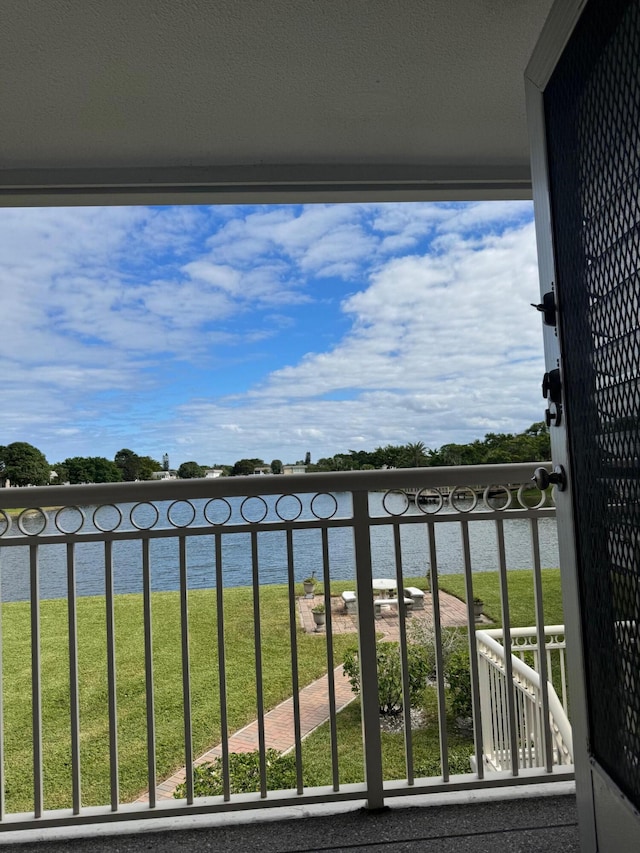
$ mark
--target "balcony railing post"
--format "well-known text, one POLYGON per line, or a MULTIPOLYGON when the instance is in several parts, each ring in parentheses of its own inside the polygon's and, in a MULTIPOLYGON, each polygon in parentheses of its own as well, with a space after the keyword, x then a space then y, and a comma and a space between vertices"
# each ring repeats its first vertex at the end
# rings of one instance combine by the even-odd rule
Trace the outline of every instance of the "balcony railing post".
POLYGON ((30 556, 31 632, 32 718, 33 752, 34 810, 34 817, 41 818, 43 809, 43 765, 42 742, 42 714, 40 625, 39 558, 37 545, 32 545, 29 550, 30 556))
POLYGON ((80 717, 79 694, 78 657, 77 613, 76 588, 75 553, 73 544, 67 544, 67 594, 68 628, 69 677, 70 697, 71 766, 72 782, 72 806, 74 814, 79 814, 81 810, 80 740, 80 717))
POLYGON ((383 808, 384 800, 377 672, 377 656, 373 596, 370 531, 368 522, 369 518, 368 495, 367 491, 353 491, 354 536, 358 605, 358 627, 360 678, 360 689, 365 769, 365 780, 367 788, 367 808, 372 809, 383 808))
POLYGON ((489 668, 484 657, 479 654, 478 661, 479 693, 482 722, 482 750, 484 758, 494 759, 494 752, 496 747, 495 740, 493 736, 492 725, 493 716, 492 711, 492 698, 495 699, 492 695, 493 685, 489 668))

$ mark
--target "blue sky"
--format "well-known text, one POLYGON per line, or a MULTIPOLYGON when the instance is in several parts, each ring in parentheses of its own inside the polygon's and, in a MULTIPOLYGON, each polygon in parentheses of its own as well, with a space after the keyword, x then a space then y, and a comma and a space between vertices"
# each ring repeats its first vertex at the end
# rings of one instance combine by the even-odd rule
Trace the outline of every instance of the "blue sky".
POLYGON ((0 412, 0 444, 26 440, 40 448, 52 463, 74 455, 113 456, 122 446, 159 459, 167 451, 173 466, 192 459, 210 466, 248 456, 287 461, 385 445, 423 440, 429 447, 481 438, 487 431, 520 431, 541 417, 542 336, 539 315, 528 305, 539 298, 532 209, 528 202, 488 202, 468 204, 417 204, 17 209, 0 210, 0 361, 5 391, 0 412))

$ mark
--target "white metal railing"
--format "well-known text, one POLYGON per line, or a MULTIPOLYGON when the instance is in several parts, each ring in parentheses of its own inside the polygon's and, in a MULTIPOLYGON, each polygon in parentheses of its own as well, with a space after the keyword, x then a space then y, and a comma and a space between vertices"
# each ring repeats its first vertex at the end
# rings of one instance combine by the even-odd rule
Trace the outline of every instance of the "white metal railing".
POLYGON ((476 632, 483 739, 483 760, 490 770, 507 770, 543 767, 549 760, 550 752, 553 765, 573 764, 572 731, 567 712, 564 625, 555 625, 542 628, 522 628, 483 630, 476 632), (562 702, 550 680, 554 674, 553 651, 558 662, 557 675, 561 685, 562 702), (532 666, 524 661, 529 653, 532 666), (545 670, 544 679, 539 670, 545 670))
MULTIPOLYGON (((525 530, 533 570, 536 624, 543 625, 540 525, 555 518, 555 508, 538 493, 533 502, 526 489, 536 463, 262 477, 250 477, 0 490, 0 557, 2 598, 28 603, 3 606, 5 629, 29 608, 22 636, 29 644, 31 665, 0 649, 5 694, 0 696, 0 829, 119 820, 309 802, 365 799, 370 807, 380 807, 389 796, 572 778, 572 768, 554 768, 550 753, 544 766, 522 771, 516 766, 507 774, 484 774, 480 680, 473 604, 475 567, 498 569, 503 624, 510 621, 505 530, 514 524, 525 530), (412 745, 407 657, 407 609, 400 595, 397 618, 401 652, 405 732, 405 778, 384 780, 379 722, 373 576, 392 573, 402 590, 407 578, 422 576, 430 590, 437 669, 441 772, 436 778, 417 778, 412 745), (307 676, 300 666, 297 584, 313 568, 323 583, 326 611, 325 653, 331 736, 330 762, 333 784, 328 788, 305 788, 298 691, 307 676), (439 578, 451 564, 464 575, 477 772, 459 776, 450 775, 439 578), (281 618, 286 626, 288 665, 293 701, 297 789, 272 793, 267 787, 264 727, 268 707, 262 617, 267 584, 283 583, 281 618), (354 583, 358 593, 357 635, 359 648, 364 763, 362 783, 342 785, 337 745, 334 673, 336 659, 330 595, 331 582, 342 578, 354 583), (250 600, 241 634, 253 636, 249 667, 260 740, 260 792, 236 796, 229 793, 229 731, 234 713, 228 687, 234 642, 227 624, 227 588, 244 585, 250 600), (208 637, 212 666, 205 689, 207 703, 213 695, 222 755, 224 795, 200 800, 193 795, 194 743, 202 741, 203 707, 194 708, 195 676, 191 673, 197 595, 200 588, 211 589, 208 637), (156 797, 156 785, 181 763, 186 769, 186 798, 164 802, 156 797), (170 686, 172 714, 158 709, 158 696, 167 694, 164 635, 171 634, 180 665, 170 686), (53 634, 63 648, 66 687, 54 691, 47 678, 53 634), (155 589, 176 590, 175 625, 158 622, 155 589), (180 754, 167 759, 158 746, 168 726, 180 726, 180 754), (68 777, 68 798, 51 805, 46 780, 55 774, 68 777), (16 731, 12 716, 20 701, 31 706, 31 731, 16 731), (143 735, 133 745, 118 737, 136 714, 141 715, 143 735), (79 627, 87 595, 102 614, 93 627, 79 627), (476 534, 479 528, 491 530, 490 558, 481 556, 476 534), (31 802, 17 809, 11 796, 19 776, 31 802), (96 649, 98 674, 86 671, 86 645, 92 640, 96 649), (52 628, 46 599, 61 598, 65 604, 52 628), (123 671, 121 659, 134 646, 140 650, 138 666, 123 671), (66 709, 57 731, 49 731, 53 704, 66 709), (140 616, 136 625, 121 622, 123 602, 140 616), (84 727, 89 710, 100 718, 91 731, 84 727), (149 793, 146 803, 130 802, 145 787, 149 793), (98 758, 104 759, 102 777, 95 779, 98 758), (7 694, 17 681, 19 696, 7 694), (105 755, 95 746, 103 737, 105 755), (64 730, 69 744, 60 751, 64 730)), ((539 723, 549 745, 553 737, 546 713, 539 723)))

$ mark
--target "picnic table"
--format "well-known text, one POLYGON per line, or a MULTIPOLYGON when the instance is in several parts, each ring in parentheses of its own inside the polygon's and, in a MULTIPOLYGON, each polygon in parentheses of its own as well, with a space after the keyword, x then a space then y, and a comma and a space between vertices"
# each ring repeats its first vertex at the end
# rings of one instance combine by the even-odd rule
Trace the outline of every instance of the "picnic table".
POLYGON ((387 578, 374 578, 372 581, 372 587, 374 591, 374 595, 379 592, 382 598, 392 598, 396 592, 397 588, 397 582, 395 579, 387 578))

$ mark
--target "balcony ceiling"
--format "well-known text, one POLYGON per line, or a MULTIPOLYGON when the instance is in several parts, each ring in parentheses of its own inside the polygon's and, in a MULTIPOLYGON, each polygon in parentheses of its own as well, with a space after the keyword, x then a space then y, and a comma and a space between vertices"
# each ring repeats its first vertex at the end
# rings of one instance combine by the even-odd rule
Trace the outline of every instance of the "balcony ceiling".
POLYGON ((527 197, 530 191, 523 74, 552 0, 180 0, 4 0, 0 30, 0 190, 5 204, 79 203, 125 201, 236 200, 294 198, 354 197, 367 192, 381 198, 527 197))

